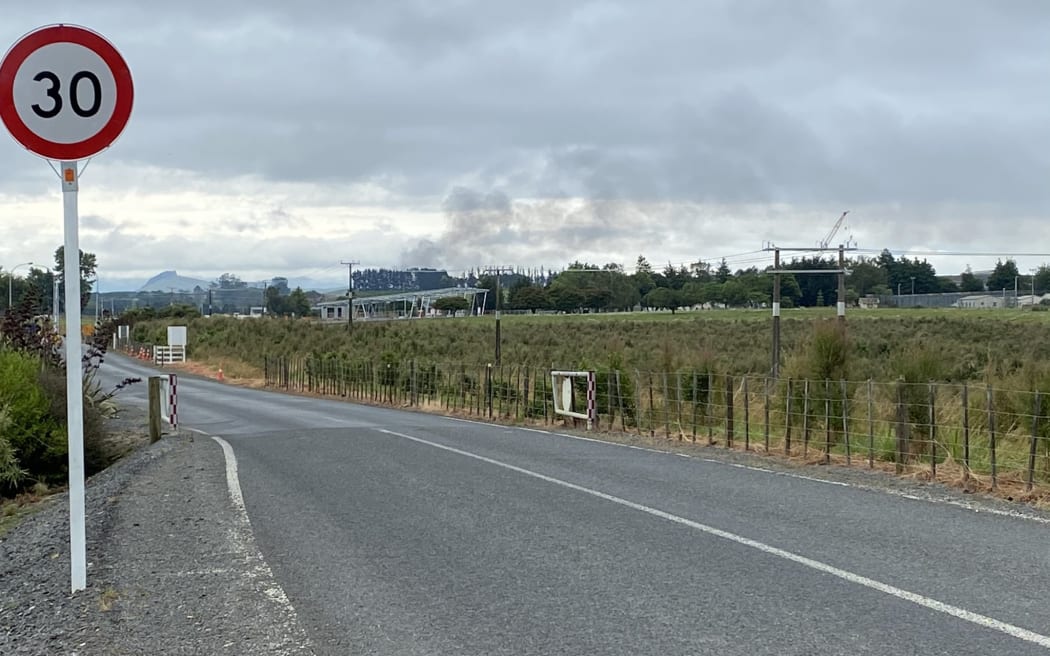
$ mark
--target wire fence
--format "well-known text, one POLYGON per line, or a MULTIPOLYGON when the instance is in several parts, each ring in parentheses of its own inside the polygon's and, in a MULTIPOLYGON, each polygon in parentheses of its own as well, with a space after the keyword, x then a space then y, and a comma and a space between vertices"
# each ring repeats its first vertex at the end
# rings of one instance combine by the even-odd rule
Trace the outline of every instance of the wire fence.
MULTIPOLYGON (((1002 484, 1021 485, 1030 491, 1035 483, 1050 483, 1050 405, 1041 391, 1004 390, 976 384, 812 380, 717 374, 709 371, 667 372, 609 370, 596 372, 596 429, 795 456, 822 461, 873 467, 892 466, 899 473, 926 471, 931 478, 951 472, 994 488, 1002 484)), ((572 422, 554 413, 551 370, 539 367, 352 361, 337 357, 265 358, 264 379, 269 387, 367 402, 524 423, 572 422)), ((573 411, 586 412, 586 381, 574 382, 573 411)))

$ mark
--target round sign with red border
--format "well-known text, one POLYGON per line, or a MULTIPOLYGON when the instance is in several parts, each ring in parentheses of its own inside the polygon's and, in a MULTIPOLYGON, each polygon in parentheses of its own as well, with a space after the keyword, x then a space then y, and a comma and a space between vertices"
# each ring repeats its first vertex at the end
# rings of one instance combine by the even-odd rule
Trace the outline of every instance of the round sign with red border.
POLYGON ((99 34, 79 26, 61 24, 43 27, 27 34, 12 46, 0 64, 0 118, 14 138, 28 150, 44 158, 66 161, 86 159, 106 149, 121 134, 130 117, 134 94, 131 73, 125 61, 115 47, 99 34))

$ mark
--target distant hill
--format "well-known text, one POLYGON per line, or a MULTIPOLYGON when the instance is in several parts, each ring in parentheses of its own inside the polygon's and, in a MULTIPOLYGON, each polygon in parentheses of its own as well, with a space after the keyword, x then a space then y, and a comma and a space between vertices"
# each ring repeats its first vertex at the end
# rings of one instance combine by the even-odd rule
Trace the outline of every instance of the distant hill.
POLYGON ((168 292, 173 290, 177 292, 192 292, 194 288, 199 287, 203 290, 207 290, 211 284, 211 281, 183 276, 178 275, 176 271, 165 271, 151 278, 137 290, 141 292, 161 291, 168 292))

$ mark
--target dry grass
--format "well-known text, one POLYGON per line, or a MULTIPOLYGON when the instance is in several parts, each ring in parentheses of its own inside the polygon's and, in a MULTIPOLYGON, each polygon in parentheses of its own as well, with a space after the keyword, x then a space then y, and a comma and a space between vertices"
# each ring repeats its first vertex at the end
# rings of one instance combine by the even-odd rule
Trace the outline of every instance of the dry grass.
POLYGON ((42 483, 36 483, 29 492, 20 494, 12 499, 0 499, 0 536, 2 536, 21 521, 25 517, 41 509, 46 501, 55 494, 61 492, 64 488, 51 488, 42 483))
POLYGON ((120 596, 117 590, 111 586, 107 586, 99 595, 98 603, 99 609, 103 612, 111 612, 116 602, 119 600, 120 596))

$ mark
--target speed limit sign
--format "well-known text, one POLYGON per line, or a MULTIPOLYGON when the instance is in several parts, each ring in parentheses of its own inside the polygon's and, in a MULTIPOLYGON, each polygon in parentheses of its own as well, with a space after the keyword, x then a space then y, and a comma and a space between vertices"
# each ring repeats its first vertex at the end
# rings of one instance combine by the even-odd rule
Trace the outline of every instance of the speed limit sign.
MULTIPOLYGON (((59 163, 63 205, 64 237, 64 271, 80 270, 78 220, 79 160, 90 158, 109 147, 127 125, 133 102, 133 84, 128 66, 116 49, 98 33, 75 25, 51 25, 32 31, 14 44, 0 63, 0 118, 15 139, 32 153, 59 163)), ((65 289, 66 321, 65 347, 66 375, 66 407, 69 469, 70 543, 71 588, 74 593, 87 587, 83 412, 83 383, 78 364, 82 357, 80 285, 66 284, 65 289)))
POLYGON ((125 61, 113 45, 97 33, 82 27, 70 25, 53 25, 40 28, 22 37, 8 52, 0 66, 0 118, 14 138, 28 150, 42 157, 63 161, 75 161, 88 158, 107 148, 122 132, 130 116, 134 94, 131 74, 125 61))

